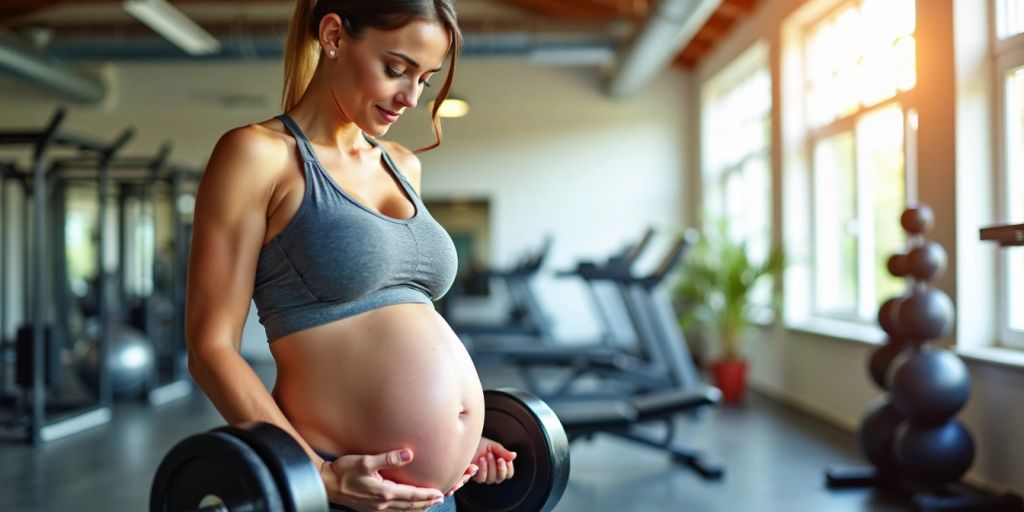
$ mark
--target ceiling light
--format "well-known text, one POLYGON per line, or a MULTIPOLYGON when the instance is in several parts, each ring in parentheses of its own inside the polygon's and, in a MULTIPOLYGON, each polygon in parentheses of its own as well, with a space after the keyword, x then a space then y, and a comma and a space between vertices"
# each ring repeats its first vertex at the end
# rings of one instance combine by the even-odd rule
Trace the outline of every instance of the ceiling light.
POLYGON ((442 103, 438 111, 438 116, 446 118, 458 118, 467 115, 469 108, 468 102, 466 100, 452 96, 448 96, 442 103))
POLYGON ((125 0, 123 8, 143 23, 190 55, 196 56, 213 54, 220 51, 220 42, 209 33, 165 0, 125 0))

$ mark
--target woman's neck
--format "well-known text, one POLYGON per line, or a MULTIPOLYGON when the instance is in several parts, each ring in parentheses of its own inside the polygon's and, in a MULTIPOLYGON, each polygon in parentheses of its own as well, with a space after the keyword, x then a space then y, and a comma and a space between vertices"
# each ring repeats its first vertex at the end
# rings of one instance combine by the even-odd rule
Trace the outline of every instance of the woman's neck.
POLYGON ((318 144, 337 147, 343 152, 367 150, 373 147, 365 140, 362 130, 342 111, 333 94, 329 83, 323 77, 322 69, 319 65, 306 90, 296 105, 287 114, 300 125, 306 137, 318 144))

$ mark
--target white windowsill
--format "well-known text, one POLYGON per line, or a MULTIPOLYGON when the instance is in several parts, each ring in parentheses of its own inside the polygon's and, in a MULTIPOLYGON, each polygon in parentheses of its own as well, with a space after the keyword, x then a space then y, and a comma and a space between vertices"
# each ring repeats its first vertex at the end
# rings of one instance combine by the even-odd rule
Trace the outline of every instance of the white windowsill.
POLYGON ((886 343, 887 338, 885 332, 878 327, 874 325, 830 319, 812 317, 796 322, 785 323, 786 328, 797 331, 823 336, 840 340, 846 340, 875 345, 886 343))
MULTIPOLYGON (((875 326, 829 319, 817 318, 811 318, 796 322, 787 323, 785 327, 791 330, 812 334, 839 340, 876 345, 885 343, 887 339, 886 334, 879 328, 875 326)), ((1024 370, 1024 349, 994 346, 986 347, 960 347, 953 349, 957 354, 968 361, 992 364, 1015 370, 1024 370)))
POLYGON ((955 349, 956 353, 965 359, 972 361, 997 365, 1016 370, 1020 370, 1024 369, 1024 350, 1013 348, 992 346, 988 347, 960 347, 955 349))

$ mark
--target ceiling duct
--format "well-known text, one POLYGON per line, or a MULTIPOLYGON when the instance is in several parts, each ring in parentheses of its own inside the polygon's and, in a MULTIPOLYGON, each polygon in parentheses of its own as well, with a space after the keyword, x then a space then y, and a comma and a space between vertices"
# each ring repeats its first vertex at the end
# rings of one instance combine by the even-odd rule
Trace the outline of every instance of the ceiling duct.
POLYGON ((723 0, 661 0, 652 10, 632 43, 625 52, 607 86, 608 94, 615 97, 625 97, 633 94, 642 88, 669 65, 673 59, 690 41, 720 5, 723 0))
POLYGON ((100 81, 76 73, 51 60, 15 35, 7 31, 0 30, 0 71, 32 85, 41 87, 74 101, 84 103, 98 103, 106 96, 106 89, 100 81))
MULTIPOLYGON (((238 60, 281 59, 284 43, 280 34, 254 33, 241 35, 220 34, 221 49, 215 54, 198 56, 185 56, 179 49, 164 39, 151 36, 129 36, 121 34, 56 37, 49 47, 49 52, 56 57, 68 61, 91 61, 238 60)), ((616 42, 612 36, 602 32, 579 32, 567 34, 520 31, 512 32, 466 34, 462 55, 471 58, 524 58, 540 64, 565 65, 600 65, 614 63, 616 42)))
POLYGON ((466 34, 463 55, 470 57, 500 57, 523 58, 535 63, 568 66, 578 65, 583 66, 610 64, 614 62, 616 43, 611 36, 602 32, 578 32, 568 33, 520 31, 496 33, 466 34))

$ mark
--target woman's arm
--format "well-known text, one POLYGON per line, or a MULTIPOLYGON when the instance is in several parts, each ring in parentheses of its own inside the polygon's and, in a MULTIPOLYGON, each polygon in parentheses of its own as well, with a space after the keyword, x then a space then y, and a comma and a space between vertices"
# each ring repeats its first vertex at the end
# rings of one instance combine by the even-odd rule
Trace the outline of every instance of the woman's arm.
POLYGON ((185 314, 185 331, 188 349, 190 372, 222 416, 230 423, 254 420, 269 422, 282 427, 295 437, 315 461, 317 456, 285 417, 266 388, 239 352, 242 332, 251 302, 257 260, 267 226, 267 207, 274 184, 273 161, 266 153, 272 153, 272 141, 255 126, 234 129, 224 135, 217 144, 198 187, 189 264, 185 314))

